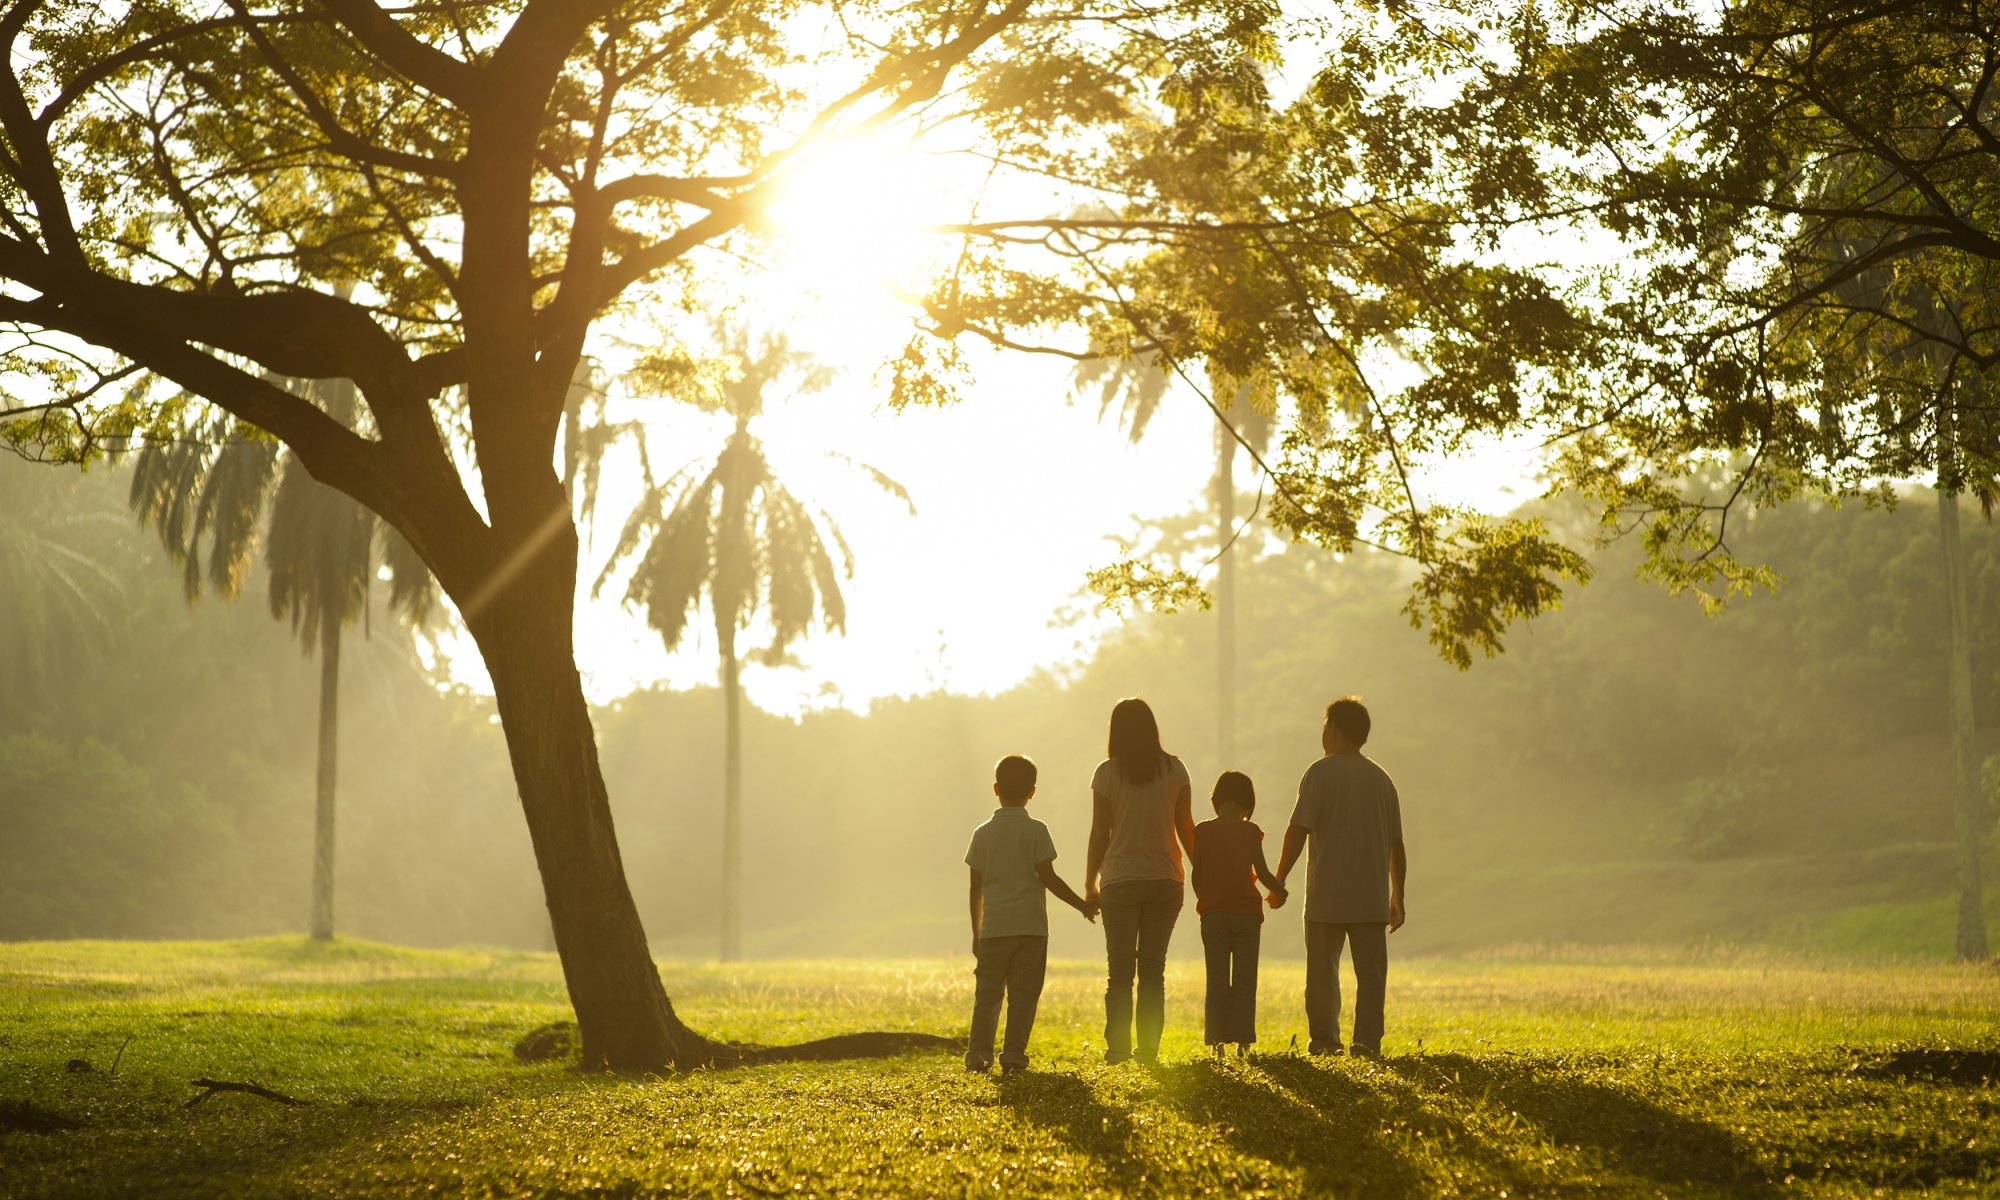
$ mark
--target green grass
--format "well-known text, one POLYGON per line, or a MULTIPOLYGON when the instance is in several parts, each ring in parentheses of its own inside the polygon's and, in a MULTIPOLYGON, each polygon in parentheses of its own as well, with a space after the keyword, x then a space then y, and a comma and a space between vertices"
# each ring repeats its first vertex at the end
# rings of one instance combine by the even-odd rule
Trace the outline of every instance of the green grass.
MULTIPOLYGON (((0 1196, 122 1196, 1103 1195, 1756 1195, 1992 1194, 2000 1190, 2000 974, 1988 968, 1834 964, 1774 957, 1581 954, 1393 964, 1387 1061, 1309 1060, 1288 1050, 1301 1028, 1297 963, 1266 963, 1261 1055, 1215 1065, 1199 1056, 1199 965, 1171 967, 1169 1038, 1160 1068, 1103 1067, 1094 1059, 1100 972, 1083 962, 1053 966, 1033 1046, 1037 1069, 1016 1078, 969 1077, 947 1055, 632 1078, 516 1063, 509 1048, 525 1030, 568 1014, 550 956, 271 939, 217 944, 52 943, 0 945, 0 1196), (194 1076, 252 1080, 314 1101, 299 1110, 227 1093, 185 1110, 194 1076)), ((957 1032, 969 1003, 969 960, 669 965, 667 983, 689 1023, 718 1036, 775 1043, 867 1027, 957 1032)))

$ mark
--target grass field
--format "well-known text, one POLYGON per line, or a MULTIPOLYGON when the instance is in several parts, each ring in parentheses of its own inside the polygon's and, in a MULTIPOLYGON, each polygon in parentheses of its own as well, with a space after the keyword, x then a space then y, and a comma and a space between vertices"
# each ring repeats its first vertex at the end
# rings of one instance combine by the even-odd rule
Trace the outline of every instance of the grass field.
MULTIPOLYGON (((1101 1067, 1093 1052, 1101 976, 1090 963, 1053 965, 1035 1040, 1036 1069, 1013 1078, 970 1077, 942 1053, 868 1062, 769 1066, 668 1078, 586 1075, 559 1064, 518 1064, 510 1047, 528 1029, 568 1014, 552 957, 276 939, 219 943, 37 943, 0 945, 0 1196, 620 1196, 1561 1195, 2000 1194, 2000 971, 1942 966, 1841 966, 1804 960, 1583 955, 1394 963, 1386 1061, 1310 1060, 1289 1049, 1300 1028, 1298 964, 1271 962, 1263 979, 1262 1054, 1211 1065, 1198 1047, 1199 967, 1171 967, 1169 1040, 1159 1068, 1101 1067), (313 1101, 301 1109, 228 1093, 186 1109, 197 1076, 254 1081, 313 1101)), ((970 999, 969 960, 669 965, 665 977, 685 1018, 712 1036, 772 1043, 865 1028, 960 1031, 970 999)))

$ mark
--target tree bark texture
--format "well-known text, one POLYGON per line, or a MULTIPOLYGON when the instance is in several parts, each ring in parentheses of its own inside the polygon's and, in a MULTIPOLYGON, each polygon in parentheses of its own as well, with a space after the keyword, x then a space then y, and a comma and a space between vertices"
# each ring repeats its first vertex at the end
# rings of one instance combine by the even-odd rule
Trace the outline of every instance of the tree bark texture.
POLYGON ((316 940, 331 940, 334 935, 334 881, 338 742, 339 677, 342 628, 338 608, 328 608, 320 617, 320 680, 315 815, 310 920, 310 936, 316 940))
POLYGON ((512 573, 510 581, 469 621, 493 680, 497 705, 544 889, 553 933, 582 1041, 585 1065, 638 1070, 701 1065, 714 1059, 718 1048, 681 1024, 666 996, 626 881, 587 705, 573 656, 572 629, 577 542, 574 524, 564 520, 535 556, 541 560, 512 573))
POLYGON ((722 685, 725 714, 725 746, 722 851, 722 894, 720 940, 720 959, 725 962, 737 961, 741 956, 742 846, 742 775, 740 663, 731 637, 722 647, 722 685))
POLYGON ((1949 618, 1949 724, 1953 771, 1953 804, 1958 844, 1958 898, 1956 953, 1960 960, 1983 960, 1989 955, 1983 908, 1982 851, 1984 836, 1975 742, 1968 590, 1959 527, 1959 496, 1940 485, 1937 493, 1949 618))

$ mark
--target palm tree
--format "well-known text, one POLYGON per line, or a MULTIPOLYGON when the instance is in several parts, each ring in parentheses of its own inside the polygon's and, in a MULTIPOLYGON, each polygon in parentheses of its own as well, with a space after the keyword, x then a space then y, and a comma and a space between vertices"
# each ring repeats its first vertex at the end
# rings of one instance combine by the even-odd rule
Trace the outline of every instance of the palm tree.
POLYGON ((117 626, 112 615, 125 592, 124 581, 112 565, 129 559, 122 520, 99 499, 100 480, 72 471, 60 471, 27 462, 12 464, 0 459, 0 509, 9 515, 0 525, 0 603, 7 615, 0 623, 0 678, 11 682, 0 694, 0 725, 15 717, 30 721, 45 716, 68 691, 62 683, 76 675, 76 667, 101 657, 117 626))
MULTIPOLYGON (((1234 706, 1237 688, 1236 639, 1237 609, 1235 562, 1232 552, 1237 535, 1235 463, 1245 441, 1260 455, 1268 448, 1275 414, 1252 400, 1252 388, 1210 370, 1210 398, 1219 411, 1214 426, 1216 466, 1210 493, 1215 507, 1218 547, 1214 561, 1218 571, 1213 591, 1217 618, 1216 703, 1218 760, 1226 767, 1235 760, 1234 706)), ((1134 360, 1096 358, 1080 366, 1075 376, 1078 385, 1101 384, 1100 418, 1117 409, 1119 423, 1134 444, 1142 440, 1165 395, 1168 375, 1164 368, 1134 360)))
MULTIPOLYGON (((642 610, 670 652, 680 644, 703 597, 707 596, 720 656, 720 679, 725 712, 722 885, 720 958, 732 962, 741 954, 742 777, 739 635, 760 612, 771 625, 772 640, 759 659, 774 662, 816 622, 828 631, 844 632, 846 609, 839 581, 853 576, 853 558, 845 539, 823 508, 797 497, 773 471, 762 443, 750 429, 769 391, 786 384, 795 393, 819 389, 831 376, 777 335, 767 335, 754 349, 743 332, 724 332, 725 350, 734 361, 733 376, 712 395, 694 401, 733 417, 733 429, 714 459, 648 489, 628 520, 595 589, 601 590, 621 561, 638 554, 624 597, 628 606, 642 610)), ((877 469, 836 456, 863 471, 878 485, 910 505, 907 490, 877 469)))
MULTIPOLYGON (((265 436, 220 418, 202 439, 145 447, 138 452, 128 503, 143 524, 152 526, 182 571, 187 598, 193 604, 207 583, 229 599, 239 594, 263 525, 270 611, 275 619, 289 620, 306 653, 319 651, 320 673, 314 850, 309 934, 316 940, 332 939, 340 655, 343 628, 366 618, 368 597, 379 564, 387 569, 391 607, 420 624, 434 598, 429 573, 405 539, 347 496, 312 479, 300 463, 265 436)), ((309 393, 332 418, 353 427, 361 417, 354 383, 345 379, 310 384, 309 393)))

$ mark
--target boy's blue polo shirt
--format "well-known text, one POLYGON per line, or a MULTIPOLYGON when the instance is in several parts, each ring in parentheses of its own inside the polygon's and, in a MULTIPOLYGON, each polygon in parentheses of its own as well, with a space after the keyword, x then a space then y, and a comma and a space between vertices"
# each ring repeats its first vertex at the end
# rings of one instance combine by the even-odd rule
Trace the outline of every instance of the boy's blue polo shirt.
POLYGON ((1057 856, 1051 835, 1045 824, 1027 815, 1025 807, 1002 807, 974 831, 964 860, 968 866, 980 873, 982 880, 983 914, 980 937, 1048 936, 1045 891, 1036 869, 1057 856))

